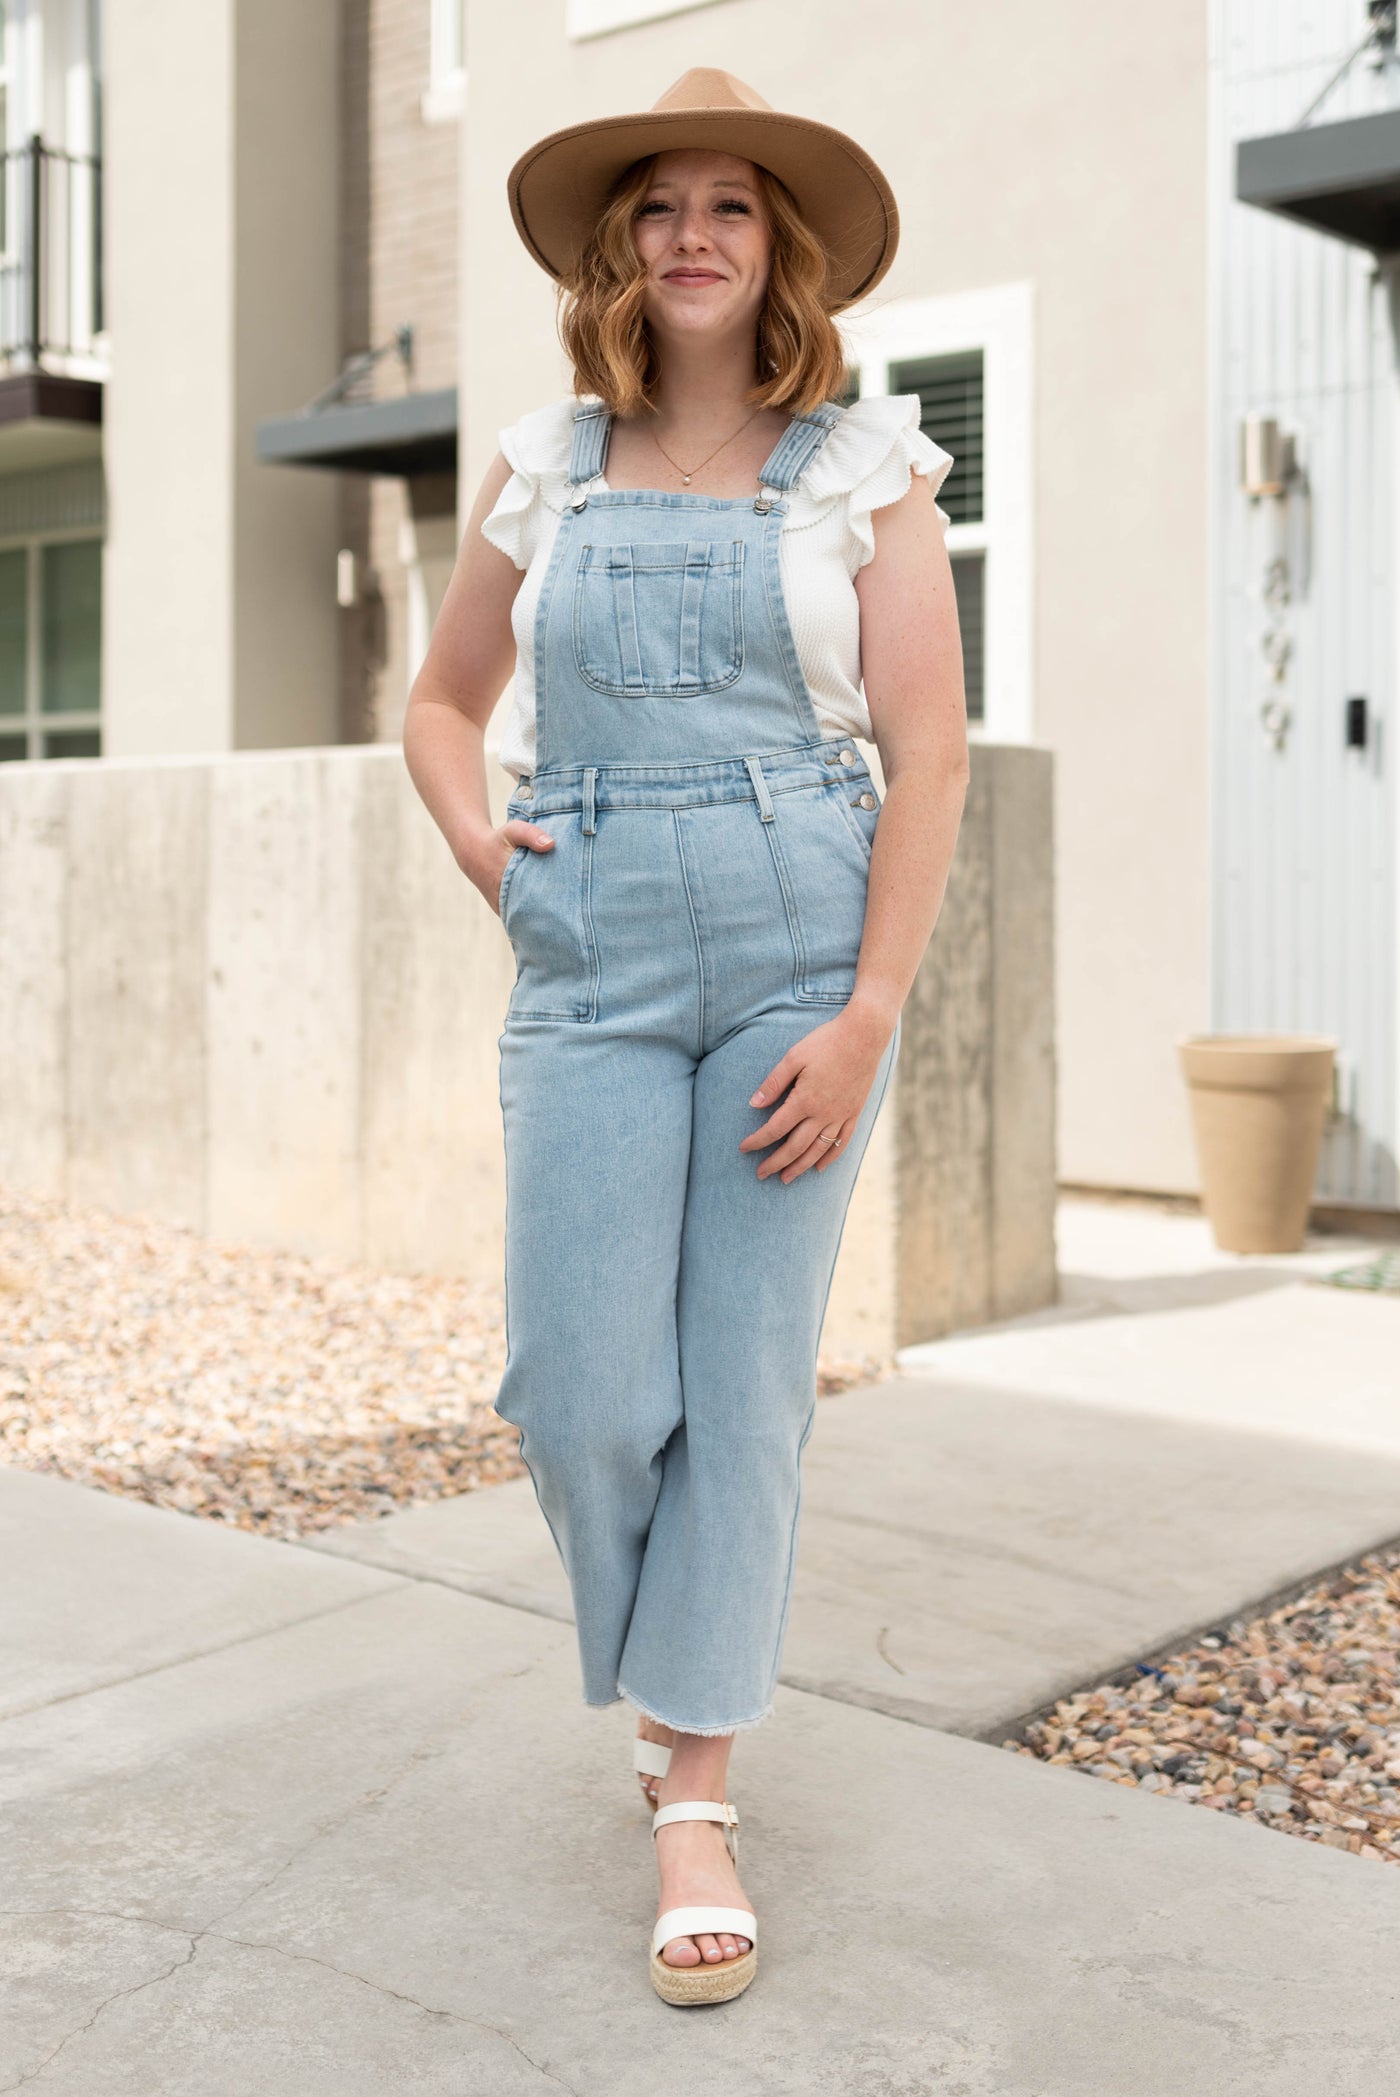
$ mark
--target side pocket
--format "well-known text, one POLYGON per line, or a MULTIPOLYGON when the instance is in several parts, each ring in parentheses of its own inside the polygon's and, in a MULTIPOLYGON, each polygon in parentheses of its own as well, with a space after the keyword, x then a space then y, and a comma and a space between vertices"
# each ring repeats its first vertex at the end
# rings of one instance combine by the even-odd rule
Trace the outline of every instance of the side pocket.
MULTIPOLYGON (((851 798, 844 783, 834 793, 848 827, 856 838, 868 862, 872 851, 874 833, 880 810, 878 805, 867 811, 851 798)), ((867 784, 862 790, 873 794, 873 789, 867 784)))
POLYGON ((794 954, 793 996, 801 1004, 844 1004, 851 998, 863 932, 870 851, 867 841, 832 803, 844 799, 843 787, 824 786, 774 796, 775 820, 766 826, 783 897, 794 954))
POLYGON ((582 832, 582 814, 571 812, 534 819, 556 839, 552 850, 542 852, 524 845, 506 873, 506 927, 517 962, 516 979, 506 1011, 506 1024, 525 1020, 588 1022, 596 1018, 599 978, 597 951, 592 928, 590 891, 594 836, 582 832))
POLYGON ((498 891, 497 906, 503 929, 505 925, 507 898, 514 874, 523 855, 531 848, 521 845, 515 847, 503 870, 498 891))

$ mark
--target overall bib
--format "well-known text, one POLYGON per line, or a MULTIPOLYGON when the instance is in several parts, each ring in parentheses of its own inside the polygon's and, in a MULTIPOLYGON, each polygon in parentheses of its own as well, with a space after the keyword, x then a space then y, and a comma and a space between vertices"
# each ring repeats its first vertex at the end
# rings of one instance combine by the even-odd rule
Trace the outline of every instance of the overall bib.
POLYGON ((518 968, 499 1044, 506 1165, 506 1365, 496 1411, 522 1430, 522 1454, 571 1582, 586 1701, 628 1701, 678 1730, 718 1734, 758 1722, 771 1709, 789 1603, 803 1449, 815 1411, 817 1345, 850 1195, 900 1045, 897 1026, 849 1142, 823 1172, 756 1178, 770 1151, 737 1148, 773 1111, 749 1106, 749 1096, 796 1040, 838 1013, 853 993, 877 803, 869 770, 850 737, 822 737, 782 600, 779 541, 784 500, 844 411, 831 403, 792 421, 765 465, 757 498, 590 488, 602 476, 611 419, 600 405, 577 409, 566 506, 543 581, 535 625, 536 767, 508 804, 554 837, 551 851, 518 846, 505 867, 499 908, 518 968))

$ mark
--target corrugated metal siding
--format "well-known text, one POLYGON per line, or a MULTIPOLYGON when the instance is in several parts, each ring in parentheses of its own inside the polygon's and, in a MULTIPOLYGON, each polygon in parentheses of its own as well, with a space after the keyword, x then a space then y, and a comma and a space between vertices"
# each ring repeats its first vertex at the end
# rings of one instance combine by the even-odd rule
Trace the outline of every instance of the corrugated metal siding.
MULTIPOLYGON (((1365 30, 1365 0, 1217 0, 1212 26, 1214 700, 1212 1025, 1219 1030, 1319 1030, 1339 1037, 1342 1116, 1331 1121, 1316 1189, 1320 1198, 1392 1206, 1400 1202, 1397 1084, 1397 940, 1395 652, 1396 354, 1390 285, 1369 254, 1233 202, 1233 144, 1238 138, 1290 128, 1365 30), (1249 411, 1275 414, 1296 436, 1306 487, 1286 504, 1292 599, 1279 620, 1292 648, 1283 685, 1273 686, 1261 646, 1268 617, 1263 585, 1275 504, 1250 502, 1238 489, 1238 420, 1249 411), (1373 745, 1365 754, 1343 748, 1344 702, 1359 693, 1370 700, 1373 745), (1281 753, 1265 733, 1259 709, 1275 690, 1293 715, 1281 753)), ((1364 113, 1394 99, 1393 79, 1380 81, 1360 60, 1313 121, 1364 113)))

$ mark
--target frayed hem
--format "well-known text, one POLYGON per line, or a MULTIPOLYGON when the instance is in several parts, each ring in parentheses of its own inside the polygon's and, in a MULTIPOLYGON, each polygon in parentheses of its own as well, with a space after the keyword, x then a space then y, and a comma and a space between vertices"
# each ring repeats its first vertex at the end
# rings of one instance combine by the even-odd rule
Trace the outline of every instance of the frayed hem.
POLYGON ((665 1725, 675 1732, 700 1737, 723 1737, 758 1726, 773 1715, 775 1707, 772 1702, 757 1716, 717 1725, 699 1725, 682 1723, 646 1704, 624 1685, 619 1684, 620 1696, 644 1717, 655 1723, 665 1725))

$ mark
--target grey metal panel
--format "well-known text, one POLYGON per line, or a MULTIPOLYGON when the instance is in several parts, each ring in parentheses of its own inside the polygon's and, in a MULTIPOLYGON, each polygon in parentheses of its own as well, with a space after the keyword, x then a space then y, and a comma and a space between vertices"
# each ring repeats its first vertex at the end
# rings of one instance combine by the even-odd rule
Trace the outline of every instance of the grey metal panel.
MULTIPOLYGON (((1390 1206, 1400 1203, 1400 1088, 1397 1084, 1396 644, 1396 440, 1395 351, 1386 278, 1362 250, 1234 200, 1235 145, 1287 131, 1362 34, 1362 0, 1216 0, 1212 50, 1212 480, 1213 704, 1211 1025, 1225 1031, 1324 1031, 1341 1040, 1341 1114, 1330 1124, 1318 1180, 1318 1198, 1390 1206), (1261 645, 1268 615, 1262 592, 1274 506, 1250 503, 1237 486, 1238 419, 1249 410, 1275 415, 1296 434, 1304 480, 1285 508, 1294 594, 1280 621, 1293 650, 1279 694, 1293 715, 1282 750, 1274 749, 1259 715, 1273 688, 1261 645), (1365 754, 1343 747, 1345 700, 1364 693, 1381 732, 1365 754)), ((1394 84, 1358 66, 1321 112, 1329 118, 1378 114, 1394 84)))
POLYGON ((457 455, 458 400, 456 387, 367 403, 340 403, 314 412, 260 422, 256 432, 257 457, 267 462, 397 475, 439 472, 455 468, 457 455))

